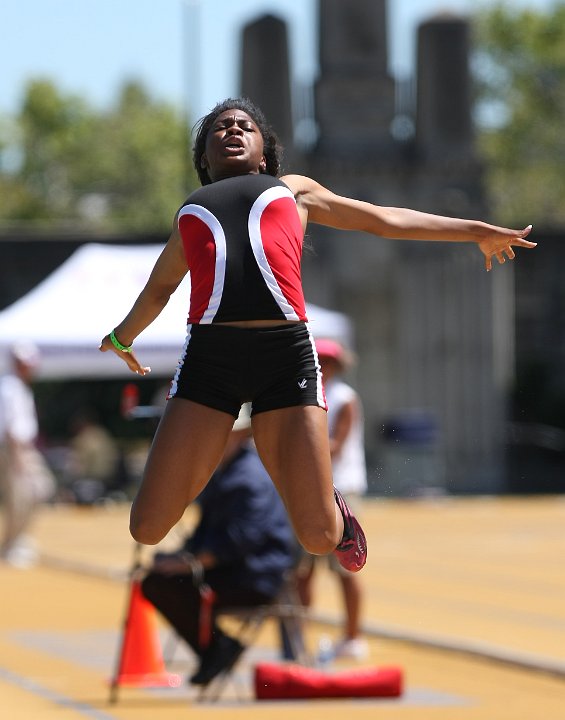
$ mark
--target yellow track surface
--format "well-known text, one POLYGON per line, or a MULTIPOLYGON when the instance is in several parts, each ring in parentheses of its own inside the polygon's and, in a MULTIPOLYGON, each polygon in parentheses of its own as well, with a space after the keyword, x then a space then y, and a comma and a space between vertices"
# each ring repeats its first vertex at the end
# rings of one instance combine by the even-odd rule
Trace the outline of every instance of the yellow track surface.
MULTIPOLYGON (((64 506, 43 508, 32 531, 43 557, 39 566, 25 570, 0 565, 2 595, 0 619, 0 715, 7 720, 178 720, 192 717, 232 720, 246 719, 354 720, 563 720, 565 716, 565 498, 533 499, 441 499, 434 501, 365 501, 363 520, 369 543, 369 561, 361 576, 365 590, 364 623, 370 645, 370 657, 360 665, 402 667, 406 690, 400 699, 258 702, 253 699, 251 673, 256 661, 277 659, 277 629, 267 624, 252 649, 246 655, 217 703, 201 702, 189 686, 163 690, 120 688, 117 703, 110 704, 108 681, 115 667, 128 593, 127 577, 135 552, 127 528, 126 506, 84 509, 64 506)), ((323 570, 317 576, 315 618, 307 631, 308 646, 315 648, 321 634, 337 634, 341 609, 334 578, 323 570)), ((185 675, 193 662, 188 652, 177 645, 169 667, 185 675)), ((160 638, 166 657, 172 635, 161 625, 160 638)), ((163 546, 177 545, 178 534, 172 533, 163 546)), ((188 513, 182 531, 194 520, 188 513)), ((353 666, 342 662, 333 669, 353 666)))

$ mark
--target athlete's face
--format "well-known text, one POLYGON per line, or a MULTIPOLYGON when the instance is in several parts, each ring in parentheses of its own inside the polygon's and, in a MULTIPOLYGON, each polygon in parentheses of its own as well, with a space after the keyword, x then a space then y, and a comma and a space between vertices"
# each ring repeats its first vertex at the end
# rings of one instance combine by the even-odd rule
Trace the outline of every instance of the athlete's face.
POLYGON ((201 166, 206 169, 212 182, 227 177, 244 174, 257 174, 265 171, 266 163, 263 138, 258 126, 248 114, 238 109, 229 109, 218 116, 210 129, 206 138, 205 151, 201 159, 201 166))

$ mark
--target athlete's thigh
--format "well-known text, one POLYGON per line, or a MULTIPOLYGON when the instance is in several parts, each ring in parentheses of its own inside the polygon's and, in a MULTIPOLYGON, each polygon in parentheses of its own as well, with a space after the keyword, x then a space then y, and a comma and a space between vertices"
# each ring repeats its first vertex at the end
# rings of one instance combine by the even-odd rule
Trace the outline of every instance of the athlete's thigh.
POLYGON ((300 540, 308 536, 335 532, 336 522, 326 410, 317 406, 295 406, 259 413, 253 416, 253 432, 256 445, 262 460, 286 506, 300 540))
POLYGON ((165 534, 182 516, 188 504, 193 501, 205 486, 221 459, 234 419, 233 415, 184 399, 174 398, 169 400, 150 449, 142 482, 132 508, 132 534, 137 527, 140 541, 148 543, 159 542, 153 538, 165 534))

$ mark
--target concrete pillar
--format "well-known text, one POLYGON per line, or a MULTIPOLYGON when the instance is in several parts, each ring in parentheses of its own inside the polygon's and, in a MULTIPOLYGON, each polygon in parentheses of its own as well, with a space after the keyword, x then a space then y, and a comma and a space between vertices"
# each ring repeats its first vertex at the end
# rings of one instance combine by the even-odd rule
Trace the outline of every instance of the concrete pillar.
POLYGON ((266 15, 244 27, 243 31, 241 61, 241 95, 249 98, 260 107, 275 130, 288 153, 292 151, 293 127, 287 26, 285 22, 271 15, 266 15))
POLYGON ((421 24, 418 31, 417 68, 417 121, 416 139, 419 156, 423 161, 444 162, 453 159, 459 160, 472 154, 473 136, 471 112, 471 83, 469 69, 470 30, 468 20, 446 13, 421 24))

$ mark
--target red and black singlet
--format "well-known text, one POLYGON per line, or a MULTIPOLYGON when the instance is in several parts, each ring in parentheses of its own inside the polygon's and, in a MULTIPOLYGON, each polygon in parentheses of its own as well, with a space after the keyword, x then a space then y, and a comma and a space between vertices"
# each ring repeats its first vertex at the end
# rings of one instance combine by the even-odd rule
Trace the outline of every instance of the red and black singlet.
POLYGON ((306 320, 305 304, 301 280, 301 263, 303 232, 293 193, 281 180, 266 174, 253 174, 224 179, 202 187, 191 194, 178 214, 178 224, 191 277, 191 294, 188 324, 204 324, 249 320, 306 320))

